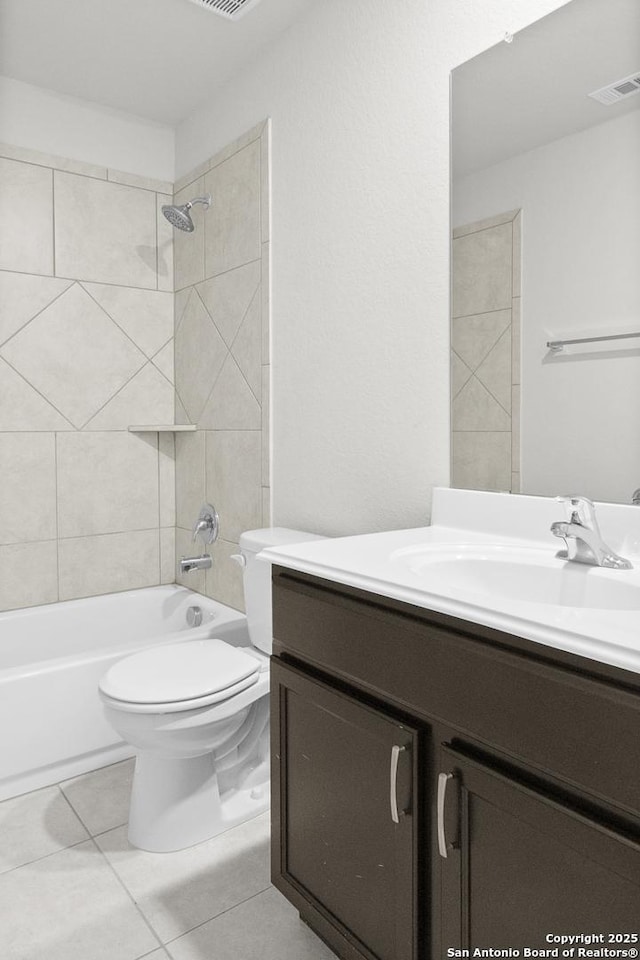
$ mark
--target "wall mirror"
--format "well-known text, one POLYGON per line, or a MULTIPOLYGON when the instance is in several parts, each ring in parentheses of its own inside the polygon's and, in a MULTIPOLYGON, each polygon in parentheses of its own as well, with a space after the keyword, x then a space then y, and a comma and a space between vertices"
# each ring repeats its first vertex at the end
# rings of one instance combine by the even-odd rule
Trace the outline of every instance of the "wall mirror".
POLYGON ((452 372, 452 486, 543 495, 578 493, 601 501, 628 502, 640 484, 640 3, 636 0, 575 0, 453 71, 452 79, 452 285, 451 350, 452 372))

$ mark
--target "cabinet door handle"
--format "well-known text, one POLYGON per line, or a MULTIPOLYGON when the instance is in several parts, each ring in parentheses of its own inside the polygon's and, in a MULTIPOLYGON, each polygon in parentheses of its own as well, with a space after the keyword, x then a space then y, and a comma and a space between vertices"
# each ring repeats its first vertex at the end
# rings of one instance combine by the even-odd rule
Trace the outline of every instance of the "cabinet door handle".
POLYGON ((437 830, 438 848, 440 856, 445 859, 448 857, 444 818, 446 793, 448 780, 453 778, 453 774, 440 773, 438 778, 437 799, 437 830))
POLYGON ((392 822, 399 824, 399 816, 397 800, 397 775, 399 758, 400 754, 407 749, 403 746, 394 745, 391 750, 390 767, 390 809, 392 822))

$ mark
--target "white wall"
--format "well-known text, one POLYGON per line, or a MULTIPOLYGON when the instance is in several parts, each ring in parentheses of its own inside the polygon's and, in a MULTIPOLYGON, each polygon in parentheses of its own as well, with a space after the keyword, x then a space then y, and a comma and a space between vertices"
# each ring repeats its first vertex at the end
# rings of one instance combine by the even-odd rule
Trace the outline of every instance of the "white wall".
POLYGON ((637 412, 640 407, 640 341, 570 349, 550 363, 546 340, 639 330, 640 313, 640 275, 636 258, 640 243, 640 175, 635 160, 640 154, 640 109, 632 113, 526 153, 465 178, 455 185, 454 227, 512 209, 522 207, 523 246, 522 283, 522 491, 547 495, 577 490, 597 499, 628 501, 640 481, 640 438, 637 427, 637 412))
POLYGON ((170 182, 174 181, 174 131, 172 127, 85 101, 56 93, 36 86, 0 76, 0 142, 19 147, 24 147, 57 157, 67 158, 170 182))
POLYGON ((211 102, 177 129, 176 173, 184 173, 268 115, 272 118, 273 446, 274 523, 334 534, 425 524, 429 515, 432 486, 449 480, 449 121, 449 72, 452 67, 564 3, 557 0, 403 0, 402 4, 383 0, 322 0, 211 102))

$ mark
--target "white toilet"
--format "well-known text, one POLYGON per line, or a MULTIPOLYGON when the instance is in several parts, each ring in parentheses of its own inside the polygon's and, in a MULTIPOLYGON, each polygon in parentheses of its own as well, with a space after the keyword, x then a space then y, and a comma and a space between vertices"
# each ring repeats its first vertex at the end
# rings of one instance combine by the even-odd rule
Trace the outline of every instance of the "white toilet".
POLYGON ((137 749, 129 822, 129 841, 136 847, 160 853, 176 850, 201 842, 265 811, 269 806, 269 656, 272 648, 271 565, 255 557, 265 547, 320 539, 313 535, 283 528, 248 531, 240 536, 240 553, 250 645, 238 647, 216 638, 159 645, 121 660, 109 669, 98 685, 108 719, 120 736, 137 749))

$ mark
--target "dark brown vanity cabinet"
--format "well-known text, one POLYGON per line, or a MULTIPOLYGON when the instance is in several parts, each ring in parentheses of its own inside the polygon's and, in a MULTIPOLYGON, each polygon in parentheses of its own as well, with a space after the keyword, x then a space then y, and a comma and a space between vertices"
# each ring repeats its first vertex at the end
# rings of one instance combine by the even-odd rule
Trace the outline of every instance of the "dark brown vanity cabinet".
POLYGON ((274 655, 272 659, 273 881, 337 954, 347 960, 433 960, 476 948, 502 950, 552 950, 559 946, 546 935, 601 934, 604 939, 585 948, 637 949, 640 935, 640 676, 485 628, 292 571, 274 569, 274 655))
POLYGON ((411 806, 417 791, 418 737, 414 729, 290 667, 274 661, 272 673, 273 711, 272 722, 278 734, 275 775, 279 778, 280 840, 277 850, 277 881, 283 882, 299 907, 301 898, 344 939, 345 956, 371 956, 386 960, 415 960, 416 950, 417 894, 417 819, 411 806), (348 953, 350 943, 356 952, 348 953))

